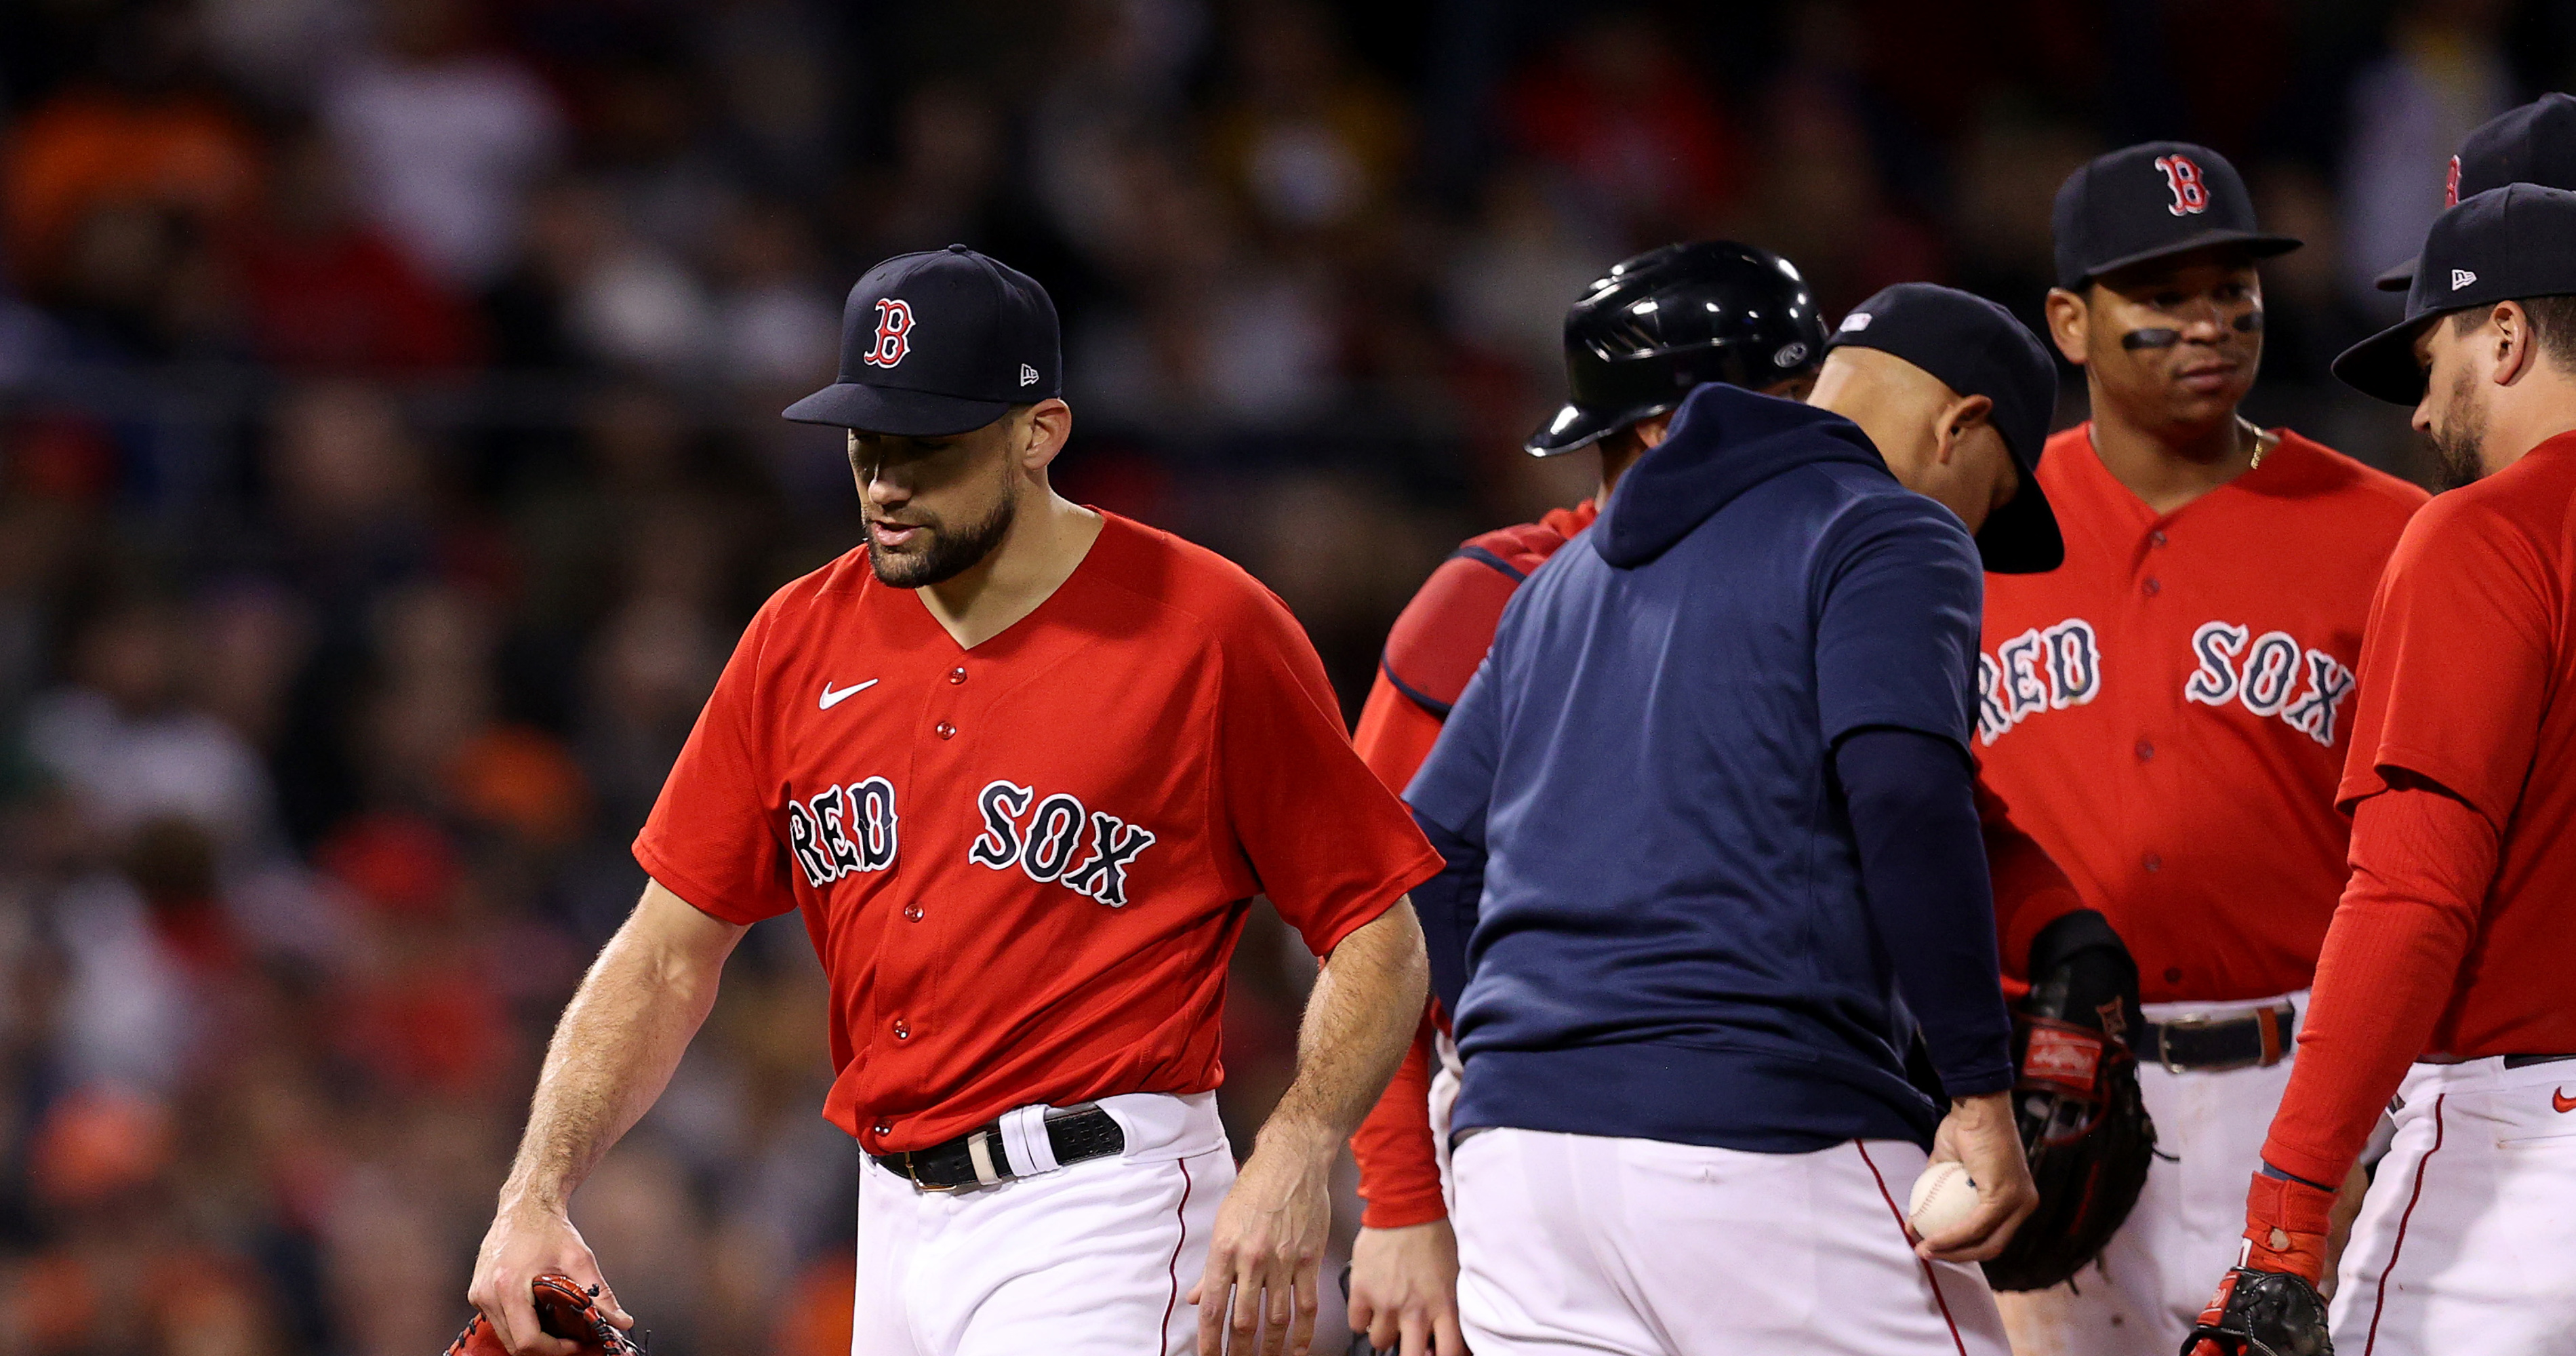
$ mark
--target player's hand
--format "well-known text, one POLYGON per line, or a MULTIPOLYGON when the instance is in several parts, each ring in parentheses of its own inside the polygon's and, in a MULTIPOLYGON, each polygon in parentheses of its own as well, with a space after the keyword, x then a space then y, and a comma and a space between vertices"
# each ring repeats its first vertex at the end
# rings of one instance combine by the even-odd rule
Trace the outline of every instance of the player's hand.
POLYGON ((1204 1273, 1187 1298, 1198 1307, 1200 1356, 1219 1356, 1223 1353, 1302 1356, 1309 1351, 1318 1311, 1318 1279, 1330 1225, 1330 1174, 1339 1140, 1274 1125, 1266 1129, 1218 1211, 1204 1273))
POLYGON ((2007 1093, 1955 1099, 1937 1131, 1930 1162, 1957 1161, 1965 1167, 1979 1197, 1976 1209, 1959 1226, 1919 1241, 1916 1251, 1925 1259, 1955 1262, 1980 1262, 2000 1254, 2015 1228, 2036 1208, 2038 1197, 2028 1167, 2007 1093))
POLYGON ((1361 1228, 1354 1242, 1351 1263, 1348 1322, 1352 1330, 1365 1333, 1373 1348, 1406 1356, 1467 1356, 1456 1301, 1458 1259, 1455 1235, 1449 1220, 1443 1219, 1394 1229, 1361 1228))
POLYGON ((565 1214, 539 1205, 506 1206, 498 1213, 479 1251, 467 1299, 483 1314, 512 1356, 575 1356, 581 1349, 576 1343, 543 1333, 533 1307, 531 1285, 537 1276, 553 1271, 568 1276, 585 1288, 597 1286, 595 1304, 621 1331, 635 1324, 606 1283, 593 1254, 565 1214))

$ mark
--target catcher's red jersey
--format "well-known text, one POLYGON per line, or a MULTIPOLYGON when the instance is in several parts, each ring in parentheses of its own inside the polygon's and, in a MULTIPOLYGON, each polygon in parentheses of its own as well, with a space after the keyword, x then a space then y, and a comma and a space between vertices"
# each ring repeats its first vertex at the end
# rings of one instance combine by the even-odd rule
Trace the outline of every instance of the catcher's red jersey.
POLYGON ((1987 576, 1978 740, 1983 777, 2072 880, 2086 904, 2105 913, 2138 960, 2145 1001, 2252 999, 2307 986, 2331 912, 2344 884, 2347 825, 2334 808, 2334 786, 2351 739, 2364 618, 2383 563, 2425 492, 2285 430, 2256 468, 2172 513, 2159 516, 2107 471, 2094 453, 2089 423, 2051 437, 2038 472, 2066 537, 2066 563, 2050 574, 1987 576))
POLYGON ((1293 615, 1259 583, 1215 554, 1112 514, 1074 574, 1028 617, 971 649, 961 649, 913 591, 879 584, 860 549, 779 591, 746 630, 634 847, 651 877, 709 915, 744 924, 799 907, 831 982, 833 1083, 824 1111, 873 1154, 947 1141, 1016 1107, 1133 1092, 1195 1093, 1216 1087, 1225 966, 1251 896, 1261 892, 1321 955, 1440 866, 1405 810, 1352 752, 1321 665, 1293 615))
POLYGON ((2427 1052, 2466 1059, 2508 1054, 2576 1052, 2576 898, 2576 627, 2576 433, 2544 441, 2506 471, 2437 498, 2409 527, 2391 559, 2372 612, 2352 749, 2337 795, 2345 806, 2386 789, 2386 770, 2402 769, 2439 784, 2485 816, 2501 835, 2496 867, 2456 980, 2427 1052))

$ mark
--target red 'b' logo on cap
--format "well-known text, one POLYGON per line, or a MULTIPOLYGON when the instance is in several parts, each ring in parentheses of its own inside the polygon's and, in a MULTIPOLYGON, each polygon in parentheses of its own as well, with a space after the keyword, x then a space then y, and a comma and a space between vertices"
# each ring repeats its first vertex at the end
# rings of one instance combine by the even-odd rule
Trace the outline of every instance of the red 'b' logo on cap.
POLYGON ((914 318, 908 303, 900 299, 887 298, 876 301, 877 323, 872 347, 863 355, 863 362, 871 366, 891 369, 908 354, 909 343, 908 335, 914 324, 914 318))
POLYGON ((2460 199, 2461 162, 2458 156, 2454 155, 2449 161, 2446 180, 2445 203, 2446 207, 2456 206, 2460 199))
POLYGON ((2158 158, 2152 163, 2167 177, 2167 186, 2174 199, 2167 210, 2176 217, 2206 211, 2209 202, 2200 167, 2188 157, 2177 154, 2158 158))

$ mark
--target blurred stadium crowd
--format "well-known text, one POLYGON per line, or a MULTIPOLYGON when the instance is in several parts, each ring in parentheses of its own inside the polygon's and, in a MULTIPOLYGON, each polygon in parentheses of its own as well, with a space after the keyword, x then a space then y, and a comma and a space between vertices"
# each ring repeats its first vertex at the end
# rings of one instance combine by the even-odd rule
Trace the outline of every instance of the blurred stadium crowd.
MULTIPOLYGON (((2389 307, 2367 279, 2408 252, 2440 204, 2440 161, 2470 126, 2568 77, 2576 6, 2492 0, 1785 1, 1760 7, 1140 0, 838 4, 817 0, 18 0, 0 9, 0 1153, 0 1352, 426 1356, 463 1321, 465 1281, 553 1013, 642 883, 626 849, 740 624, 770 589, 858 542, 855 503, 836 441, 775 414, 834 370, 840 289, 882 255, 966 241, 1037 275, 1063 306, 1077 429, 1060 485, 1235 555, 1296 608, 1355 708, 1390 617, 1454 540, 1587 493, 1589 467, 1527 461, 1516 445, 1558 397, 1557 318, 1609 261, 1665 239, 1728 234, 1788 253, 1834 313, 1888 281, 1930 277, 1985 291, 2035 318, 2048 275, 2049 198, 2065 172, 2102 147, 2167 134, 2216 145, 2247 171, 2269 223, 2310 243, 2266 268, 2271 346, 2254 409, 2386 467, 2418 469, 2401 420, 2324 387, 2324 360, 2389 307)), ((657 1111, 582 1193, 574 1212, 663 1354, 845 1351, 853 1150, 821 1120, 823 991, 801 931, 785 919, 754 930, 712 1022, 657 1111)), ((1240 1144, 1284 1082, 1305 973, 1277 928, 1250 933, 1228 1006, 1228 1104, 1240 1144)))

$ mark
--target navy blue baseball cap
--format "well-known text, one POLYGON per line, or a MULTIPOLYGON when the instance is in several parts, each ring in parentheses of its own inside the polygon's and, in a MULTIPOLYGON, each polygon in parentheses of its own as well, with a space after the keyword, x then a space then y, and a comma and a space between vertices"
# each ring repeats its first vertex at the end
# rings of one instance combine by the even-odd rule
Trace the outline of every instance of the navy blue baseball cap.
POLYGON ((2365 395, 2402 405, 2414 405, 2423 398, 2428 376, 2414 354, 2414 342, 2423 329, 2444 315, 2502 301, 2576 294, 2576 253, 2566 247, 2576 236, 2576 192, 2518 181, 2468 198, 2445 211, 2429 229, 2410 290, 2404 320, 2344 351, 2331 365, 2332 374, 2365 395))
POLYGON ((2299 249, 2301 240, 2260 231, 2249 194, 2233 165, 2215 151, 2190 143, 2158 140, 2098 156, 2070 175, 2055 197, 2052 220, 2055 263, 2059 286, 2076 292, 2101 275, 2132 264, 2213 245, 2235 244, 2257 258, 2299 249))
POLYGON ((1960 290, 1927 283, 1901 283, 1882 289, 1845 316, 1826 347, 1867 347, 1883 350, 1927 372, 1960 396, 1984 395, 1993 403, 1989 421, 1997 429, 2019 472, 2019 486, 2012 498, 1989 515, 1975 537, 1986 569, 1998 573, 2038 573, 2056 569, 2064 560, 2064 539, 2036 474, 2058 394, 2056 364, 2029 329, 1998 303, 1960 290))
MULTIPOLYGON (((2499 115, 2470 132, 2449 162, 2446 175, 2445 209, 2483 192, 2518 182, 2576 191, 2576 96, 2555 91, 2499 115)), ((2409 291, 2416 268, 2415 260, 2410 259, 2382 273, 2375 281, 2379 290, 2409 291)))
POLYGON ((846 299, 838 381, 786 408, 784 418, 875 433, 920 437, 951 436, 991 424, 1013 406, 1060 396, 1062 373, 1058 314, 1045 289, 1030 277, 962 244, 944 250, 900 255, 876 264, 854 286, 846 299))

